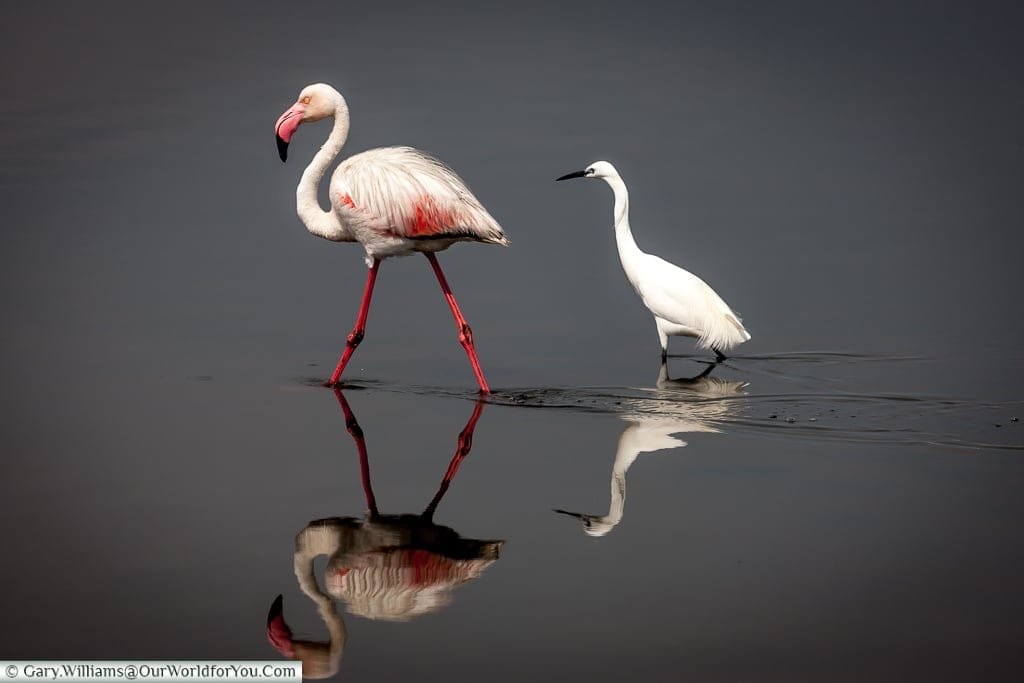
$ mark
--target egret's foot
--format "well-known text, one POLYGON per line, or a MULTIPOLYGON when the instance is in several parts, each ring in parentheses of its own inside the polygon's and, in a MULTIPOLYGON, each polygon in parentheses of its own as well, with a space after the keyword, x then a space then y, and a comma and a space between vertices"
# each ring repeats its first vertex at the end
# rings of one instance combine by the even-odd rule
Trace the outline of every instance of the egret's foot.
POLYGON ((727 356, 718 350, 719 349, 711 349, 715 352, 716 356, 716 363, 722 362, 727 359, 727 356))

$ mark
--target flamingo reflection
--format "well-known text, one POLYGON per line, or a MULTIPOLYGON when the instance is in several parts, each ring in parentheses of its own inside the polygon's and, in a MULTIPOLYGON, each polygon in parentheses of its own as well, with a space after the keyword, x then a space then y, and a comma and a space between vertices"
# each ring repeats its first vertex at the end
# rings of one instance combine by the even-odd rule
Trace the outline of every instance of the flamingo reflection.
POLYGON ((620 436, 612 469, 610 505, 607 514, 599 515, 578 513, 559 509, 554 511, 580 519, 585 533, 590 536, 599 537, 608 534, 623 518, 626 493, 626 473, 641 453, 685 447, 687 442, 675 435, 690 432, 717 433, 716 423, 729 417, 735 413, 737 402, 725 400, 711 400, 745 395, 748 382, 723 379, 710 376, 717 363, 712 363, 700 374, 690 378, 670 379, 667 364, 663 362, 660 369, 655 395, 650 399, 636 399, 631 401, 628 412, 622 417, 628 424, 620 436))
POLYGON ((337 517, 312 521, 295 537, 294 569, 300 590, 313 601, 330 634, 327 642, 296 640, 283 617, 283 597, 277 596, 268 613, 267 634, 272 645, 284 656, 302 661, 304 678, 327 678, 337 672, 347 639, 347 629, 334 599, 344 602, 350 614, 377 620, 405 621, 440 609, 451 602, 454 587, 479 577, 498 557, 503 540, 479 540, 463 538, 451 528, 433 523, 434 513, 472 447, 473 433, 485 405, 478 400, 469 419, 458 437, 456 450, 431 501, 420 514, 380 514, 371 483, 365 436, 340 388, 334 391, 345 418, 346 428, 356 444, 367 511, 364 517, 337 517), (313 561, 322 554, 328 557, 323 589, 318 582, 313 561))

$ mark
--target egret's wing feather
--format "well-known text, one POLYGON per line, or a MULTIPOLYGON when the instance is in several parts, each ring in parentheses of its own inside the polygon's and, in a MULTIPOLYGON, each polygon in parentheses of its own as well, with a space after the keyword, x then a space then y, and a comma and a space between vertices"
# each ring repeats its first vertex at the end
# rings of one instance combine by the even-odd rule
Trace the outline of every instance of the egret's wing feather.
POLYGON ((346 159, 339 168, 340 177, 348 187, 349 199, 337 198, 336 208, 369 217, 377 229, 410 239, 468 239, 505 245, 508 241, 499 225, 452 170, 431 156, 410 147, 391 147, 370 150, 346 159))
POLYGON ((750 338, 740 319, 709 285, 695 275, 657 256, 646 254, 641 266, 642 270, 636 284, 637 292, 654 315, 670 322, 700 331, 699 344, 707 348, 727 349, 750 338))

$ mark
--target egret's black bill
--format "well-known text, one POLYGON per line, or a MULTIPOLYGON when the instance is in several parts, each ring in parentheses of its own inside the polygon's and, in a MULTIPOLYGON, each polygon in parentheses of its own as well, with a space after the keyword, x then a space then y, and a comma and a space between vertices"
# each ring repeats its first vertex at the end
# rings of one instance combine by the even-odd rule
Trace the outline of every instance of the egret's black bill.
POLYGON ((282 162, 286 162, 287 158, 287 151, 289 143, 282 139, 279 135, 275 134, 276 141, 279 154, 282 162))
POLYGON ((585 176, 585 170, 570 173, 562 176, 556 179, 556 181, 560 181, 568 179, 579 178, 585 176))

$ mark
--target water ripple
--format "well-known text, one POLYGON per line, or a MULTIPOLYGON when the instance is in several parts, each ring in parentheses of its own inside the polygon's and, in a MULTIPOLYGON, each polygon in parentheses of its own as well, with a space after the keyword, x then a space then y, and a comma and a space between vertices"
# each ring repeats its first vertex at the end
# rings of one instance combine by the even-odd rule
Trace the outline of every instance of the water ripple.
MULTIPOLYGON (((692 358, 706 368, 696 377, 670 379, 664 365, 654 386, 520 387, 497 388, 486 400, 490 404, 509 407, 615 414, 627 419, 655 419, 699 422, 714 430, 771 437, 833 441, 928 445, 964 449, 1024 450, 1024 428, 1017 417, 1024 414, 1024 401, 981 401, 941 395, 854 390, 873 381, 858 367, 864 363, 893 363, 898 368, 934 359, 917 356, 877 355, 836 352, 794 352, 731 359, 717 366, 692 358), (764 393, 759 393, 753 385, 762 385, 764 393)), ((362 389, 476 400, 479 395, 469 387, 442 387, 363 379, 345 383, 346 389, 362 389)), ((303 384, 320 384, 320 379, 303 380, 303 384)))

